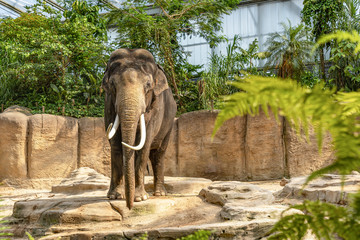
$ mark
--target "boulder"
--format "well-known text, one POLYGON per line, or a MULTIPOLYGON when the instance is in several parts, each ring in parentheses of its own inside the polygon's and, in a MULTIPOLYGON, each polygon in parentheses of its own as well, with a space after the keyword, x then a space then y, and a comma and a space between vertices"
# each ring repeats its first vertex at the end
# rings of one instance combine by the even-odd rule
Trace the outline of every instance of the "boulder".
POLYGON ((28 224, 38 224, 46 226, 62 223, 76 224, 80 223, 89 222, 114 221, 121 221, 122 217, 120 213, 113 209, 108 200, 99 198, 84 197, 80 198, 72 199, 61 198, 30 200, 32 201, 19 201, 14 204, 14 208, 13 217, 19 219, 28 224))
POLYGON ((50 115, 46 114, 39 114, 29 117, 29 128, 28 161, 28 173, 30 178, 55 178, 68 176, 77 166, 78 144, 78 124, 76 119, 68 117, 50 115))
POLYGON ((186 236, 192 234, 197 231, 202 230, 210 231, 211 235, 209 239, 214 239, 231 240, 236 239, 247 240, 260 239, 267 234, 276 222, 276 220, 266 219, 254 221, 249 222, 239 221, 230 221, 207 224, 193 225, 177 227, 172 227, 155 229, 135 230, 129 230, 119 233, 118 237, 122 234, 128 239, 135 239, 141 237, 144 233, 148 233, 149 239, 179 239, 186 236))
POLYGON ((240 239, 245 240, 262 239, 268 232, 276 222, 276 220, 266 219, 268 220, 260 220, 248 222, 238 221, 230 221, 219 223, 195 225, 176 227, 159 228, 155 229, 133 230, 122 230, 110 229, 106 231, 82 231, 62 233, 48 236, 40 238, 44 240, 71 239, 92 239, 96 240, 105 239, 141 239, 144 234, 147 234, 148 239, 179 239, 200 230, 210 231, 211 233, 210 239, 218 239, 227 240, 240 239))
POLYGON ((312 181, 303 189, 303 186, 307 178, 306 176, 293 178, 283 189, 283 190, 278 193, 279 197, 284 197, 300 199, 306 199, 314 201, 320 200, 321 201, 338 204, 346 204, 348 200, 348 194, 357 192, 360 182, 360 175, 346 175, 344 181, 344 185, 343 190, 341 186, 342 176, 333 174, 325 174, 325 175, 312 181))
POLYGON ((256 219, 274 219, 279 220, 283 212, 284 212, 284 216, 295 214, 304 214, 300 210, 292 209, 285 212, 289 207, 284 205, 267 205, 255 206, 251 207, 243 206, 235 201, 231 203, 227 203, 224 205, 220 214, 221 217, 226 220, 252 221, 256 219))
POLYGON ((13 112, 17 112, 25 114, 26 116, 30 116, 32 115, 31 113, 31 109, 24 107, 16 105, 14 105, 9 107, 4 110, 4 113, 13 112))
POLYGON ((248 179, 259 180, 280 179, 284 176, 286 172, 283 139, 283 117, 279 116, 279 122, 276 121, 273 113, 269 110, 269 116, 267 117, 265 113, 261 109, 259 115, 253 116, 248 115, 246 123, 245 153, 246 157, 246 170, 248 179))
POLYGON ((241 117, 236 117, 227 121, 219 130, 213 139, 211 139, 215 120, 217 116, 217 112, 203 111, 198 111, 182 114, 178 120, 178 160, 179 176, 194 177, 202 177, 214 180, 227 180, 232 179, 237 180, 246 179, 244 143, 245 131, 245 118, 241 117))
POLYGON ((28 116, 22 113, 12 111, 8 111, 0 114, 0 131, 1 135, 0 140, 0 180, 7 179, 7 178, 14 179, 23 179, 27 177, 27 140, 28 120, 28 116))
MULTIPOLYGON (((204 188, 208 187, 212 182, 211 180, 203 178, 178 177, 165 177, 165 187, 168 194, 175 195, 198 195, 200 191, 204 188)), ((145 176, 145 187, 146 191, 151 192, 153 192, 153 177, 149 176, 145 176)))
POLYGON ((311 173, 330 164, 334 161, 335 157, 332 144, 332 139, 329 133, 325 133, 323 140, 321 152, 319 152, 318 143, 314 129, 310 126, 309 133, 309 143, 306 139, 306 137, 303 131, 299 134, 297 133, 295 129, 291 127, 289 122, 286 122, 284 137, 287 162, 289 175, 292 177, 303 176, 311 173))
POLYGON ((87 191, 106 190, 109 188, 110 179, 107 177, 97 172, 93 169, 86 167, 82 167, 70 173, 69 178, 64 179, 60 184, 52 187, 52 193, 56 193, 79 194, 87 191))
POLYGON ((111 172, 111 152, 110 145, 105 133, 104 118, 80 118, 79 121, 79 167, 89 167, 106 176, 110 176, 111 172))
POLYGON ((266 190, 252 184, 233 181, 227 182, 215 182, 206 188, 201 190, 199 194, 201 196, 208 202, 219 205, 223 206, 227 203, 231 202, 235 202, 242 206, 249 207, 268 204, 272 204, 275 199, 273 195, 270 191, 266 190))

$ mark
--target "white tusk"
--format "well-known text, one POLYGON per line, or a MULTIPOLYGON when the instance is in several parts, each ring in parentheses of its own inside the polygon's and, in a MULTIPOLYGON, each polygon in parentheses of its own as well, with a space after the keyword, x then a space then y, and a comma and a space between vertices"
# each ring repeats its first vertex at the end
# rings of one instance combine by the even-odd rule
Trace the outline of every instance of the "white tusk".
POLYGON ((107 131, 107 136, 109 140, 114 136, 118 128, 120 123, 119 118, 119 117, 117 114, 115 120, 114 124, 112 123, 108 126, 107 131))
POLYGON ((145 143, 146 137, 146 129, 144 115, 143 113, 140 118, 140 123, 141 139, 139 145, 135 147, 129 145, 123 142, 121 143, 125 146, 133 150, 138 150, 142 149, 145 143))

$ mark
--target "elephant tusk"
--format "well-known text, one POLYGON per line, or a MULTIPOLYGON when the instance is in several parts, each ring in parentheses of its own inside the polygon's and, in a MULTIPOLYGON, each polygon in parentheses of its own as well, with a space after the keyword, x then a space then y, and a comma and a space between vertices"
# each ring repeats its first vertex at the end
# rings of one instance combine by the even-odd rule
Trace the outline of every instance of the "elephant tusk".
POLYGON ((114 136, 118 128, 120 123, 119 118, 119 117, 117 114, 115 120, 114 125, 113 123, 109 124, 109 125, 107 129, 107 136, 109 140, 114 136))
POLYGON ((133 150, 138 150, 142 149, 145 143, 146 137, 146 129, 144 115, 143 113, 140 118, 140 123, 141 139, 139 145, 135 147, 133 146, 131 146, 123 142, 121 143, 125 146, 133 150))

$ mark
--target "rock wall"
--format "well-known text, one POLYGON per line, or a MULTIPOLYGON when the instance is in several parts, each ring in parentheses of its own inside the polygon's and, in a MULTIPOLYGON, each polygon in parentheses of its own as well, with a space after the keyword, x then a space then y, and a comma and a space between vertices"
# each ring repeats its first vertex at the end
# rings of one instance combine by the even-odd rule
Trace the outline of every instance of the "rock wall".
MULTIPOLYGON (((304 175, 331 163, 334 158, 330 136, 326 136, 321 154, 319 154, 314 135, 310 136, 311 144, 298 139, 297 135, 281 116, 277 122, 273 116, 267 117, 262 113, 255 117, 247 116, 234 118, 226 122, 220 129, 212 141, 211 135, 217 112, 199 111, 184 114, 174 121, 174 126, 168 148, 165 157, 165 175, 170 176, 203 177, 215 180, 257 180, 278 179, 284 176, 299 176, 304 175)), ((30 115, 15 111, 0 113, 0 180, 9 179, 50 179, 67 177, 72 170, 81 167, 90 167, 105 175, 110 176, 110 147, 105 135, 104 122, 102 118, 84 118, 80 119, 44 114, 30 115)))

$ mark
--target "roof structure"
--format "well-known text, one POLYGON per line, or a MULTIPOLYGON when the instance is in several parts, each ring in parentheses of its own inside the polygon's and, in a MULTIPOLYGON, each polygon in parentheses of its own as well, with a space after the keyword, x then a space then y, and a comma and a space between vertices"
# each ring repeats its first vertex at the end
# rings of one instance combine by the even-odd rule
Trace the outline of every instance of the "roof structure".
MULTIPOLYGON (((36 0, 0 0, 0 18, 4 18, 8 17, 15 18, 20 16, 20 14, 27 11, 26 7, 30 7, 35 4, 36 4, 36 0)), ((109 5, 110 8, 117 8, 124 1, 120 0, 99 0, 109 5)), ((48 5, 58 10, 64 10, 64 8, 55 0, 44 0, 48 5)))
MULTIPOLYGON (((300 14, 304 0, 242 0, 237 8, 228 15, 223 15, 223 30, 218 33, 225 36, 228 40, 232 41, 236 35, 240 35, 242 40, 242 47, 247 48, 250 43, 256 39, 258 40, 260 51, 266 50, 264 44, 271 33, 282 31, 280 23, 290 21, 293 26, 301 22, 300 14)), ((181 44, 189 55, 188 59, 191 64, 199 64, 205 66, 209 64, 209 57, 212 52, 219 54, 224 52, 228 43, 223 43, 211 50, 209 43, 204 39, 199 36, 187 36, 181 40, 181 44)), ((0 18, 8 17, 17 18, 22 12, 26 12, 26 7, 34 5, 37 0, 0 0, 0 18)), ((118 8, 124 0, 97 0, 107 4, 111 8, 118 8)), ((56 9, 63 10, 61 6, 54 0, 43 0, 49 5, 56 9)), ((109 29, 109 39, 115 39, 117 35, 115 31, 109 29)), ((263 61, 259 61, 255 64, 259 66, 263 65, 263 61)), ((154 9, 149 8, 151 14, 154 9)), ((97 1, 95 0, 86 0, 89 1, 97 1)))

